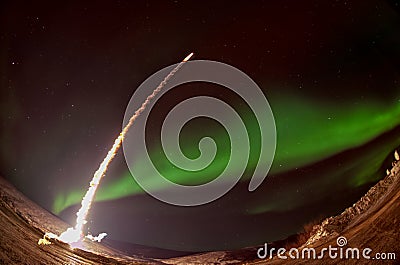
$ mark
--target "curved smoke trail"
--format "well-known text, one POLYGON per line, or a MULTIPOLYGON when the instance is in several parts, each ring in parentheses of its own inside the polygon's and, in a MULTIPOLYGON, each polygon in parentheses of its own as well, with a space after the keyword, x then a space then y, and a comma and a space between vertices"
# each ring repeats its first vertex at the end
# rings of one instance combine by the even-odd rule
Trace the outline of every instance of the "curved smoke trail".
MULTIPOLYGON (((192 57, 193 53, 191 53, 186 57, 170 72, 150 95, 146 99, 142 104, 135 112, 129 120, 129 121, 115 141, 113 145, 95 173, 93 178, 90 183, 90 186, 81 202, 81 207, 77 213, 76 226, 69 228, 58 236, 52 233, 46 233, 43 239, 38 240, 38 244, 50 244, 49 238, 56 238, 66 243, 75 243, 83 240, 84 237, 83 228, 86 223, 86 219, 101 179, 105 174, 111 162, 120 148, 126 134, 131 126, 134 122, 146 108, 152 99, 156 96, 179 69, 192 57)), ((103 233, 96 237, 90 236, 86 237, 92 240, 99 241, 107 234, 103 233)))

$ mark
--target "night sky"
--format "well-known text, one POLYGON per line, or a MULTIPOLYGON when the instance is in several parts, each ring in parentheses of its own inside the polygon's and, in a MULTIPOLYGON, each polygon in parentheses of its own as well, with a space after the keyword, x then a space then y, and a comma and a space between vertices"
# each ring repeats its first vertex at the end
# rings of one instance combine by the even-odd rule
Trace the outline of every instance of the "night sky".
MULTIPOLYGON (((126 107, 136 88, 154 72, 180 61, 193 50, 196 59, 213 60, 229 64, 245 72, 259 85, 268 99, 275 117, 277 132, 277 149, 272 169, 261 187, 251 194, 246 190, 257 155, 257 147, 252 155, 241 183, 223 198, 206 205, 195 207, 177 207, 160 202, 145 193, 134 181, 120 152, 100 186, 90 217, 89 228, 93 233, 106 231, 111 239, 172 249, 195 251, 238 248, 284 238, 299 231, 308 222, 340 212, 353 203, 383 176, 392 152, 400 143, 400 1, 179 1, 147 1, 41 2, 3 1, 0 5, 0 173, 31 199, 73 225, 75 212, 93 174, 120 132, 126 107)), ((203 183, 213 179, 229 158, 229 150, 220 149, 215 163, 209 168, 190 177, 165 162, 159 142, 160 123, 171 108, 183 99, 198 95, 207 95, 219 98, 233 105, 247 123, 250 134, 257 130, 254 116, 238 98, 223 88, 201 82, 179 87, 167 93, 151 113, 154 123, 147 129, 150 153, 167 177, 177 182, 203 183)), ((203 136, 211 136, 218 142, 227 141, 225 132, 217 122, 198 118, 182 130, 182 147, 189 157, 198 155, 197 143, 203 136)), ((257 136, 249 139, 256 148, 257 136)))

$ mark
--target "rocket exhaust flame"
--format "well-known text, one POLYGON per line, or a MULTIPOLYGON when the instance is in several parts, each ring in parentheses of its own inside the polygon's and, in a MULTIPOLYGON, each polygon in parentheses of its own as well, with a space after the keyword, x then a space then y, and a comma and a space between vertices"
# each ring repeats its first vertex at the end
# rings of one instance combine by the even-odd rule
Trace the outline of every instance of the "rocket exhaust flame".
POLYGON ((102 232, 99 236, 91 236, 93 235, 84 236, 83 229, 84 225, 87 223, 86 219, 99 184, 102 178, 105 174, 109 165, 115 156, 121 146, 121 145, 128 130, 141 113, 145 110, 150 101, 158 94, 167 83, 170 78, 194 55, 191 53, 186 57, 170 72, 150 95, 146 99, 142 104, 140 108, 138 108, 120 134, 115 140, 113 145, 95 173, 90 183, 90 186, 81 202, 81 207, 77 213, 76 226, 69 228, 58 236, 52 233, 46 233, 42 239, 39 239, 38 244, 43 245, 51 244, 49 240, 55 238, 69 244, 78 242, 83 240, 85 237, 91 240, 100 242, 107 234, 102 232))
POLYGON ((193 52, 191 53, 186 57, 185 58, 182 62, 186 62, 192 57, 194 53, 193 52))

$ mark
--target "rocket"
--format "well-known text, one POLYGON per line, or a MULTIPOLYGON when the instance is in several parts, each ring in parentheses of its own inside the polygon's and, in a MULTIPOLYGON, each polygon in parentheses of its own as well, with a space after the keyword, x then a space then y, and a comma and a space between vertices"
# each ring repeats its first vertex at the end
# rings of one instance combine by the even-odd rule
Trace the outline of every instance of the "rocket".
POLYGON ((184 58, 182 62, 186 62, 192 57, 194 53, 193 52, 191 53, 187 56, 184 58))

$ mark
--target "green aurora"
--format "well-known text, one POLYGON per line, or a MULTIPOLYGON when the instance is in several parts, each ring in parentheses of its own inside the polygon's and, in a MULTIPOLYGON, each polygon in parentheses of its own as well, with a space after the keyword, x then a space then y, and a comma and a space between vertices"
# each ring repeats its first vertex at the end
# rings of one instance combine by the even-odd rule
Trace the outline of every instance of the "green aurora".
MULTIPOLYGON (((362 145, 383 133, 392 129, 400 124, 400 100, 393 101, 385 104, 380 101, 370 99, 358 102, 348 102, 336 103, 315 101, 292 95, 272 95, 269 99, 275 118, 277 130, 277 146, 274 162, 269 174, 276 174, 317 162, 345 150, 362 145)), ((196 143, 204 136, 210 136, 216 139, 218 150, 215 160, 206 168, 197 172, 188 172, 176 168, 167 161, 158 147, 151 150, 150 156, 163 176, 177 183, 192 185, 208 182, 219 174, 225 167, 230 155, 230 150, 226 148, 224 142, 230 140, 222 127, 209 121, 210 133, 208 134, 185 133, 186 125, 181 134, 182 151, 189 157, 197 157, 199 153, 196 143)), ((109 181, 100 187, 96 196, 96 201, 112 200, 144 192, 133 179, 129 171, 127 171, 115 181, 109 181)), ((393 146, 382 147, 378 155, 367 156, 367 159, 372 159, 373 163, 346 183, 350 187, 356 187, 376 180, 373 176, 393 146)), ((77 187, 76 189, 57 194, 53 206, 53 212, 57 214, 67 208, 80 202, 87 187, 77 187)), ((245 123, 249 133, 251 152, 247 168, 242 180, 251 177, 251 173, 258 161, 259 147, 258 143, 259 133, 257 122, 245 123)), ((296 197, 287 196, 287 201, 263 203, 254 206, 250 213, 256 214, 261 212, 297 207, 296 197)), ((241 117, 253 119, 252 114, 247 108, 241 113, 241 117)), ((156 189, 162 189, 159 183, 155 182, 151 184, 156 189)), ((146 168, 141 171, 146 175, 146 168)), ((140 166, 140 161, 136 161, 137 165, 140 166)), ((337 177, 339 171, 333 174, 337 177)), ((322 182, 324 177, 320 177, 322 182)), ((235 170, 230 171, 234 174, 235 170)), ((265 181, 268 182, 268 176, 265 181)))

